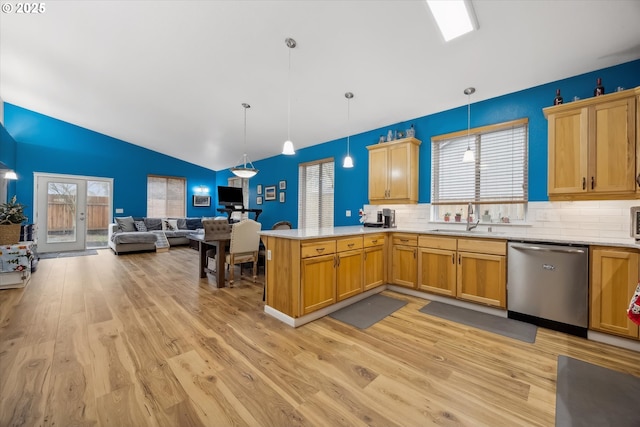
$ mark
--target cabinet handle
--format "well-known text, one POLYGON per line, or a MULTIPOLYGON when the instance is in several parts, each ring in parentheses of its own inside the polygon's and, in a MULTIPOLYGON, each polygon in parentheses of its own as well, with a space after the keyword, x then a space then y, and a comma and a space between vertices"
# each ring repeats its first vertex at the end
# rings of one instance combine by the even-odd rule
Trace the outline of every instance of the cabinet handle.
POLYGON ((592 175, 591 180, 591 189, 594 189, 595 185, 594 178, 592 175))
MULTIPOLYGON (((376 240, 372 240, 371 243, 375 245, 376 243, 377 245, 378 240, 377 242, 377 238, 376 240)), ((640 174, 639 177, 640 179, 640 174)), ((640 183, 639 184, 640 186, 640 183)))
POLYGON ((636 182, 640 187, 640 173, 636 178, 636 182))
POLYGON ((351 243, 347 245, 350 249, 351 248, 354 246, 354 243, 351 243))
POLYGON ((337 260, 337 265, 339 268, 340 264, 340 256, 338 256, 340 255, 336 256, 337 260))
POLYGON ((365 252, 364 253, 364 260, 368 259, 367 258, 367 254, 369 253, 365 252))
POLYGON ((416 259, 417 255, 417 251, 415 248, 413 252, 414 259, 416 259))
POLYGON ((458 255, 458 264, 461 264, 461 257, 462 256, 458 255))
POLYGON ((316 250, 318 253, 322 253, 325 249, 326 248, 316 248, 316 250))
POLYGON ((399 240, 403 243, 407 243, 408 241, 408 239, 401 239, 399 240))
POLYGON ((585 190, 586 188, 586 179, 587 178, 583 177, 582 185, 582 189, 585 190))
POLYGON ((455 264, 455 254, 452 254, 452 264, 455 264))

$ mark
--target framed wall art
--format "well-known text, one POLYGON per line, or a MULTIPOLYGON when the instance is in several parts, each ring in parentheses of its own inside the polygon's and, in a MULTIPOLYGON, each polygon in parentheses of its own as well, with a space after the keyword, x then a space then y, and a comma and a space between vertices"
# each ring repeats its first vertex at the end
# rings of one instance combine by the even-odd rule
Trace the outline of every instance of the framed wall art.
POLYGON ((281 190, 285 190, 286 188, 286 180, 282 180, 280 181, 279 182, 279 189, 281 190))
POLYGON ((263 201, 263 197, 261 196, 257 196, 256 201, 257 205, 262 205, 263 201))
POLYGON ((193 195, 193 201, 192 203, 194 207, 209 207, 211 203, 211 198, 210 196, 200 195, 193 195))
POLYGON ((258 184, 256 188, 256 191, 257 195, 262 195, 262 193, 263 189, 261 184, 258 184))
POLYGON ((264 188, 264 199, 265 201, 276 200, 276 186, 274 185, 272 186, 268 186, 264 188))
POLYGON ((279 194, 279 202, 281 203, 285 203, 285 192, 281 191, 279 194))

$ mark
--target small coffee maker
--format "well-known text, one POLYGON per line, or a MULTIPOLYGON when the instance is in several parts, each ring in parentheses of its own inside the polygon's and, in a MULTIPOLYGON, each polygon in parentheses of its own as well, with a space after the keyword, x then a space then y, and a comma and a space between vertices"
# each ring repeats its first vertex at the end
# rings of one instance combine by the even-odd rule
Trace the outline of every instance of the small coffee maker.
POLYGON ((386 208, 382 210, 383 220, 383 224, 384 222, 383 228, 394 228, 396 227, 395 220, 395 210, 391 209, 386 209, 386 208))

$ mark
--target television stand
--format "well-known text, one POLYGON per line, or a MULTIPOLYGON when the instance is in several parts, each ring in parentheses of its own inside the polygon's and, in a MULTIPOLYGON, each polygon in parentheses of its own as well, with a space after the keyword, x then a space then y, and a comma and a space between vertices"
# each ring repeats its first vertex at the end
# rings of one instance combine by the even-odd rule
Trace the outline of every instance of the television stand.
POLYGON ((253 209, 243 208, 229 207, 225 207, 223 208, 218 208, 217 211, 221 213, 226 213, 228 217, 228 222, 231 223, 231 214, 235 212, 246 213, 254 213, 255 215, 254 221, 258 221, 258 216, 262 213, 262 209, 253 209))

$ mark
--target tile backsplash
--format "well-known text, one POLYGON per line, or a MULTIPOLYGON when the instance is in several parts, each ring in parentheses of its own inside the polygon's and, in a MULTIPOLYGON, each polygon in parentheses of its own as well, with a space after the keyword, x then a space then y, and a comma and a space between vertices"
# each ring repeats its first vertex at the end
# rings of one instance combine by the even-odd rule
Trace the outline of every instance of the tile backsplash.
MULTIPOLYGON (((507 232, 510 236, 518 237, 551 238, 555 240, 577 240, 595 242, 632 244, 636 241, 630 237, 630 207, 640 205, 640 200, 617 200, 609 201, 528 202, 526 220, 524 224, 513 223, 509 224, 494 223, 490 225, 495 232, 507 232)), ((414 205, 365 205, 364 210, 368 218, 375 220, 377 211, 384 208, 396 209, 396 225, 401 228, 418 229, 449 228, 456 230, 464 229, 465 223, 430 222, 431 204, 418 204, 414 205)), ((489 225, 480 223, 479 230, 486 230, 489 225)))

